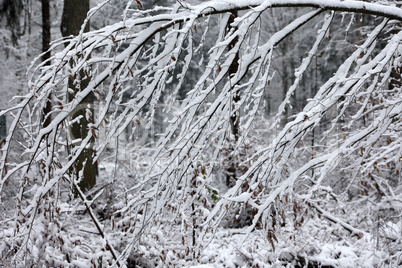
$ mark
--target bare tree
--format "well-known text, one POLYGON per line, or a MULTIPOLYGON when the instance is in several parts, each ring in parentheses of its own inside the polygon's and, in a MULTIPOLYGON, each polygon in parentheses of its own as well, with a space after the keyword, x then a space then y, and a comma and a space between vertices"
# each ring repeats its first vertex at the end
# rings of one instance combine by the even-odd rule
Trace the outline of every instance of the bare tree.
MULTIPOLYGON (((16 223, 12 252, 16 263, 29 254, 35 234, 31 230, 44 211, 39 207, 52 190, 59 194, 66 182, 76 187, 89 215, 76 221, 95 224, 101 242, 91 244, 93 249, 103 244, 104 256, 113 265, 119 265, 127 260, 146 234, 162 225, 163 220, 183 226, 203 202, 197 202, 206 188, 217 200, 208 213, 202 214, 202 224, 192 250, 197 253, 207 244, 232 207, 250 206, 256 211, 248 227, 240 231, 249 234, 260 227, 274 248, 279 210, 287 210, 292 201, 295 227, 303 222, 302 206, 349 230, 352 236, 363 237, 369 232, 353 226, 327 211, 320 202, 324 193, 330 192, 336 198, 345 194, 354 184, 370 184, 377 188, 376 195, 392 200, 401 196, 399 182, 394 184, 380 175, 382 170, 392 173, 400 181, 400 170, 402 91, 396 84, 387 86, 392 73, 400 73, 402 32, 386 30, 398 28, 402 17, 402 10, 386 4, 357 1, 284 0, 256 1, 214 1, 193 5, 180 1, 171 8, 165 7, 143 10, 139 1, 129 1, 122 21, 85 34, 83 27, 76 37, 56 41, 50 49, 56 52, 49 67, 39 63, 33 70, 30 91, 16 107, 0 112, 0 115, 13 112, 15 117, 4 149, 7 153, 18 130, 26 131, 26 137, 17 144, 25 148, 24 159, 12 165, 1 180, 1 191, 5 191, 7 181, 18 180, 19 192, 16 196, 16 214, 9 219, 16 223), (335 12, 361 13, 379 17, 378 23, 340 66, 337 72, 320 87, 313 98, 270 140, 263 144, 245 160, 248 169, 226 192, 216 193, 211 188, 211 179, 226 142, 227 135, 236 134, 236 149, 251 139, 259 109, 263 102, 263 92, 267 89, 274 74, 271 68, 275 48, 316 17, 322 22, 314 43, 307 51, 302 63, 295 70, 295 77, 276 116, 266 128, 276 128, 291 96, 327 35, 335 12), (120 135, 131 122, 150 124, 161 95, 168 87, 176 93, 181 86, 194 56, 204 44, 206 35, 214 40, 200 74, 183 101, 177 102, 175 94, 164 103, 165 107, 179 106, 167 129, 161 134, 146 175, 137 180, 118 197, 128 197, 115 205, 117 219, 107 228, 98 219, 84 193, 80 191, 76 180, 68 172, 97 138, 96 156, 84 158, 81 163, 92 164, 100 157, 110 143, 120 135), (313 157, 299 158, 300 143, 319 125, 321 118, 335 106, 340 112, 325 137, 336 137, 337 144, 319 146, 313 157), (65 131, 79 119, 70 119, 92 96, 99 102, 98 120, 89 120, 88 111, 80 116, 88 120, 85 133, 66 161, 62 161, 65 145, 65 131), (303 7, 305 11, 271 36, 265 43, 260 43, 260 19, 265 9, 303 7), (49 91, 54 97, 53 119, 47 127, 41 127, 36 114, 47 104, 49 91), (339 167, 351 169, 347 184, 334 191, 332 177, 339 167), (224 22, 213 35, 209 35, 209 18, 222 15, 223 22, 231 21, 229 30, 224 22), (65 84, 80 85, 80 90, 73 90, 72 97, 63 97, 65 84), (119 250, 114 248, 106 231, 118 237, 119 250), (347 117, 341 135, 332 129, 339 126, 341 117, 347 117), (381 35, 387 35, 386 46, 376 46, 381 35), (27 112, 31 119, 29 124, 22 122, 22 115, 27 112), (122 102, 122 94, 131 92, 131 99, 122 102), (194 35, 201 35, 200 41, 195 43, 194 35), (367 125, 359 124, 363 117, 368 121, 367 125), (237 12, 237 16, 232 20, 227 19, 237 12), (232 132, 233 126, 240 131, 232 132), (105 133, 101 140, 100 131, 105 133)), ((56 255, 71 262, 72 255, 78 260, 95 261, 99 256, 90 253, 85 257, 74 255, 69 236, 60 236, 60 243, 71 252, 56 255)), ((65 201, 61 197, 48 204, 58 212, 65 201)), ((101 9, 102 4, 88 13, 88 19, 101 9)), ((77 166, 78 175, 86 172, 82 166, 77 166)), ((165 235, 174 237, 177 233, 167 231, 165 235)), ((74 215, 74 210, 64 210, 67 215, 74 215)), ((66 215, 54 213, 52 217, 61 218, 66 215)), ((184 237, 182 251, 186 252, 184 237)), ((2 169, 6 165, 3 156, 2 169)))

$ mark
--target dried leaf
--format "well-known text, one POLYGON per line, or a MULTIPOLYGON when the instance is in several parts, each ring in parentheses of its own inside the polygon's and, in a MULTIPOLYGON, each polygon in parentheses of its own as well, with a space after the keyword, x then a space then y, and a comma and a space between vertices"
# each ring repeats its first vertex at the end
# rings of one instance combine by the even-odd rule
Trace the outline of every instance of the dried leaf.
POLYGON ((134 74, 131 68, 129 66, 128 68, 132 77, 134 78, 134 74))
POLYGON ((274 252, 275 250, 274 239, 277 243, 278 241, 276 237, 275 234, 272 230, 268 230, 267 238, 271 245, 273 249, 274 252))
POLYGON ((142 3, 138 0, 136 0, 137 4, 139 5, 140 9, 143 9, 143 7, 142 3))
POLYGON ((95 129, 93 128, 91 128, 92 135, 95 137, 96 140, 98 138, 96 134, 95 133, 95 129))

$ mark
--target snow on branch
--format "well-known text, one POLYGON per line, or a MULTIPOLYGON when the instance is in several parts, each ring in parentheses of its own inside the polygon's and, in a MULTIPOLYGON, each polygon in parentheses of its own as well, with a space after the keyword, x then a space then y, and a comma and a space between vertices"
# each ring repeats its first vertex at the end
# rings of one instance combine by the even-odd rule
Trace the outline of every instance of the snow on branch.
MULTIPOLYGON (((393 75, 400 75, 402 32, 395 30, 402 19, 402 10, 390 4, 328 0, 246 0, 230 1, 216 0, 194 5, 179 2, 171 8, 156 7, 149 10, 129 9, 135 1, 128 1, 122 21, 75 37, 55 41, 50 49, 53 54, 49 66, 36 62, 30 71, 30 92, 14 107, 0 113, 14 117, 1 156, 0 204, 11 191, 16 212, 0 223, 0 230, 13 228, 14 234, 5 242, 10 252, 16 252, 13 261, 16 265, 23 263, 31 254, 38 259, 36 238, 43 230, 42 222, 54 226, 52 243, 60 243, 56 253, 67 262, 73 263, 70 258, 90 262, 99 260, 97 252, 102 251, 111 264, 122 266, 147 234, 160 228, 167 222, 173 225, 172 237, 187 229, 194 215, 199 215, 203 222, 193 222, 192 252, 200 252, 222 223, 237 207, 253 209, 252 219, 243 232, 249 235, 257 228, 264 228, 273 247, 275 218, 272 214, 281 206, 285 209, 283 198, 289 195, 306 203, 314 203, 321 196, 323 184, 330 188, 334 185, 329 178, 347 161, 354 173, 361 177, 362 185, 368 181, 383 195, 398 195, 389 182, 379 176, 381 170, 391 169, 400 177, 402 95, 400 84, 390 82, 393 75), (119 162, 118 144, 125 135, 139 136, 140 130, 147 131, 156 125, 160 128, 154 135, 158 140, 139 149, 145 158, 144 147, 153 153, 145 171, 134 178, 107 178, 109 184, 121 183, 115 202, 111 207, 110 226, 100 223, 90 201, 93 196, 78 189, 79 178, 72 175, 78 158, 88 148, 95 148, 94 162, 110 160, 109 150, 115 149, 115 164, 119 162), (381 21, 373 20, 370 31, 359 37, 350 53, 336 67, 337 71, 317 85, 318 90, 270 137, 260 144, 256 128, 277 129, 283 121, 283 116, 296 91, 307 91, 302 79, 310 79, 311 64, 329 47, 327 38, 338 12, 351 12, 381 17, 381 21), (300 48, 300 66, 292 66, 295 77, 287 88, 276 115, 258 123, 258 119, 263 112, 264 94, 280 86, 273 84, 278 75, 277 58, 281 46, 290 39, 297 39, 312 24, 320 25, 314 31, 315 41, 300 48), (263 39, 263 12, 282 7, 299 9, 294 17, 263 39), (64 230, 72 217, 76 223, 94 226, 100 237, 93 240, 91 246, 73 242, 75 238, 66 234, 64 230), (84 118, 89 122, 86 136, 73 137, 69 126, 84 119, 74 116, 78 109, 86 110, 84 118), (52 102, 51 123, 44 127, 41 112, 48 101, 52 102), (231 118, 237 118, 241 132, 238 140, 233 137, 231 118), (93 94, 97 111, 95 117, 84 103, 93 94), (219 193, 214 187, 226 176, 226 188, 219 193), (325 133, 320 128, 329 117, 330 125, 325 133), (156 121, 163 112, 166 116, 163 123, 156 121), (336 144, 320 142, 329 138, 336 140, 336 144), (320 129, 322 141, 314 136, 320 129), (74 250, 75 246, 80 247, 81 256, 74 250), (86 213, 77 213, 81 205, 86 213), (75 209, 65 208, 71 202, 75 209), (304 145, 312 141, 314 146, 304 145)), ((358 236, 364 232, 315 205, 318 212, 358 236)), ((88 16, 95 16, 106 5, 106 1, 90 12, 88 16)), ((124 144, 126 153, 137 149, 134 142, 124 144)), ((350 188, 343 186, 337 191, 341 195, 350 188)), ((85 177, 84 168, 77 173, 85 177)))

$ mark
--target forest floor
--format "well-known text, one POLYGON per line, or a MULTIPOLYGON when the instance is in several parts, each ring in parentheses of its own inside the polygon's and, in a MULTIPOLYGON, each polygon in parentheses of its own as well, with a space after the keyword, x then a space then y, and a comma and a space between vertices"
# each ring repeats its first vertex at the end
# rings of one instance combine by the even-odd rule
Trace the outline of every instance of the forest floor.
MULTIPOLYGON (((321 204, 321 208, 325 208, 324 214, 317 211, 307 205, 299 207, 294 211, 294 204, 289 204, 289 210, 277 225, 272 228, 274 235, 270 234, 263 228, 255 228, 249 235, 245 235, 248 224, 235 228, 227 221, 205 240, 202 246, 193 245, 191 231, 184 234, 180 233, 181 224, 173 225, 169 222, 163 223, 144 237, 143 242, 139 247, 136 263, 145 267, 160 266, 161 262, 168 266, 201 267, 343 267, 393 267, 398 263, 402 264, 402 246, 398 244, 402 231, 402 220, 397 218, 393 220, 379 219, 379 213, 373 213, 374 206, 367 202, 347 202, 343 203, 332 199, 328 197, 326 202, 321 204), (193 257, 188 249, 197 247, 199 251, 193 257), (353 225, 355 232, 347 229, 353 225), (331 218, 330 215, 337 215, 337 218, 331 218)), ((103 179, 110 178, 116 170, 113 163, 107 163, 102 167, 103 179)), ((117 168, 118 172, 125 173, 126 178, 132 178, 121 168, 117 168)))

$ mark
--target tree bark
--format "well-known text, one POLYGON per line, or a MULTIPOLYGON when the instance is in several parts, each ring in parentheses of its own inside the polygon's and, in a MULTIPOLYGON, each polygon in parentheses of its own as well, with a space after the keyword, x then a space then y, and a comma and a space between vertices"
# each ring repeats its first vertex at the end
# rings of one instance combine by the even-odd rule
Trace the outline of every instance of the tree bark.
MULTIPOLYGON (((232 134, 234 135, 236 142, 238 141, 240 134, 240 111, 234 111, 230 117, 230 122, 232 134)), ((238 70, 239 64, 238 65, 239 57, 239 53, 236 53, 235 58, 231 64, 229 68, 229 79, 234 75, 235 75, 238 70)), ((232 94, 233 107, 237 108, 236 107, 236 103, 240 101, 240 93, 234 90, 235 85, 233 85, 232 92, 233 96, 232 94)), ((228 21, 228 29, 230 29, 230 24, 232 24, 237 16, 238 16, 237 11, 232 11, 230 17, 228 21)), ((230 51, 236 44, 238 40, 238 38, 234 38, 228 47, 230 51)))
MULTIPOLYGON (((232 109, 234 110, 230 116, 229 120, 231 129, 231 132, 234 136, 236 143, 238 142, 240 135, 240 110, 236 111, 237 107, 236 103, 237 104, 240 100, 240 93, 234 90, 236 85, 232 85, 232 109)), ((237 167, 236 158, 233 156, 229 156, 228 163, 229 161, 229 166, 226 170, 226 183, 228 187, 232 186, 233 180, 236 180, 237 167)), ((235 57, 229 68, 229 80, 237 73, 239 66, 239 53, 236 53, 235 57)), ((238 11, 232 11, 228 20, 227 25, 227 29, 228 33, 231 29, 231 26, 230 26, 238 15, 238 11)), ((239 38, 235 37, 228 46, 229 51, 230 50, 235 47, 237 42, 239 38)), ((232 150, 237 146, 234 144, 232 150)))
MULTIPOLYGON (((89 0, 65 0, 61 25, 61 32, 64 38, 73 35, 78 35, 89 10, 90 5, 89 0)), ((95 140, 93 136, 89 145, 82 151, 75 164, 75 175, 80 181, 78 185, 83 192, 94 187, 96 183, 97 169, 97 165, 94 161, 95 152, 94 147, 95 140)), ((94 97, 93 93, 84 99, 74 112, 71 119, 73 120, 81 117, 78 121, 71 125, 70 130, 71 139, 76 141, 85 138, 89 132, 89 124, 94 122, 94 109, 93 107, 94 97)), ((69 79, 68 87, 74 92, 77 92, 87 87, 89 82, 89 77, 87 77, 85 73, 81 71, 80 73, 72 74, 73 79, 69 79)), ((73 101, 75 93, 67 93, 69 101, 73 101)), ((72 145, 73 147, 80 146, 80 142, 77 142, 72 145)), ((89 31, 89 23, 85 27, 84 31, 89 31)))
MULTIPOLYGON (((78 35, 81 29, 81 27, 86 17, 89 10, 90 6, 89 0, 65 0, 64 5, 61 24, 61 32, 64 38, 65 37, 73 35, 78 35)), ((85 28, 85 32, 89 31, 89 24, 87 24, 85 28)))
MULTIPOLYGON (((41 0, 42 8, 42 50, 43 54, 42 59, 43 62, 47 61, 44 65, 50 65, 50 61, 48 61, 50 59, 51 55, 50 50, 49 52, 50 47, 51 37, 51 28, 50 9, 50 5, 49 0, 41 0)), ((51 101, 51 95, 49 95, 44 109, 43 110, 43 117, 42 121, 43 123, 43 127, 47 127, 50 124, 51 120, 51 106, 52 108, 51 101)))

